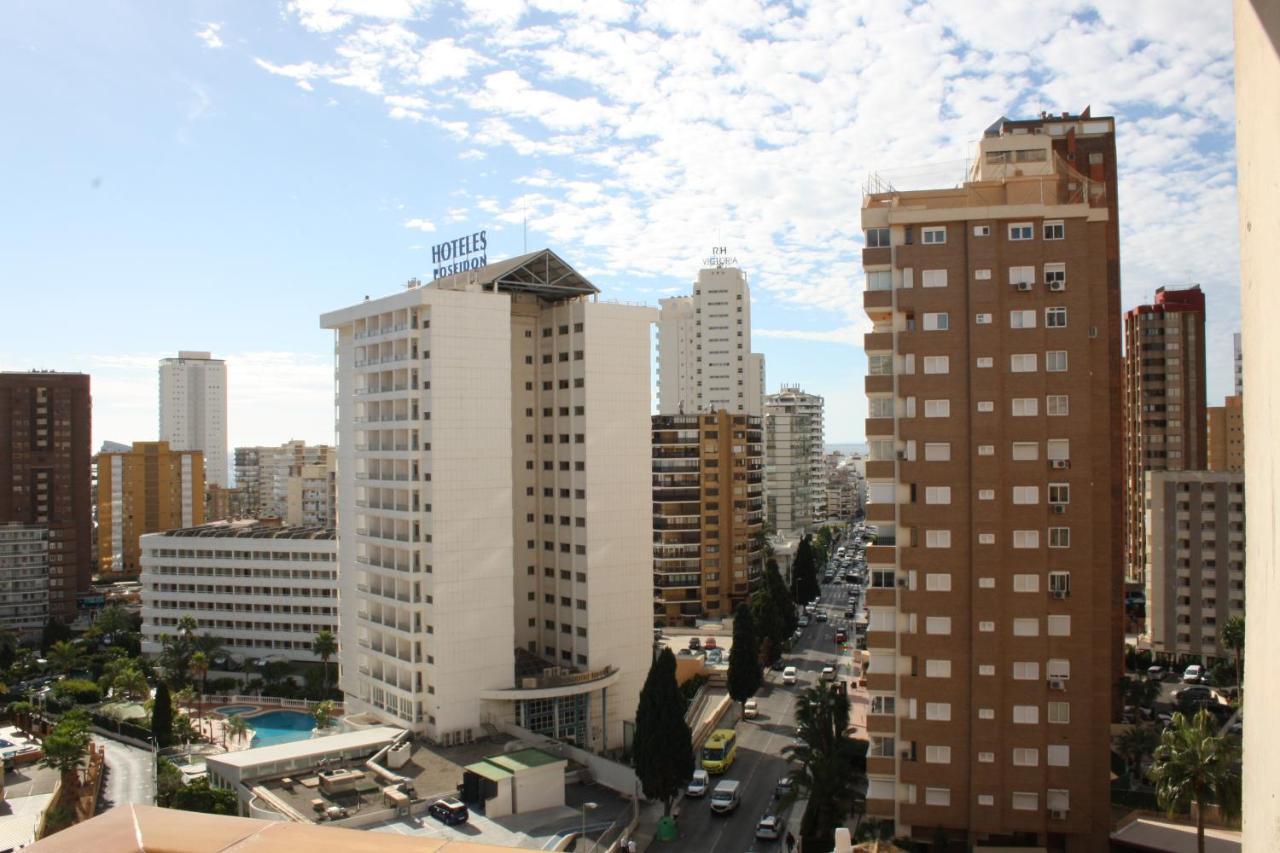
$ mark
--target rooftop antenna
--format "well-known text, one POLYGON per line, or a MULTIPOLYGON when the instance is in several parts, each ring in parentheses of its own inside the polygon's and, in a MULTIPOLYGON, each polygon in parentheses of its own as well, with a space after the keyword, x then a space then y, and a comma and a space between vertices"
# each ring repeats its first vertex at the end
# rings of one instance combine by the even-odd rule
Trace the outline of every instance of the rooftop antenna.
POLYGON ((524 204, 523 225, 523 245, 522 254, 527 252, 527 200, 524 204))

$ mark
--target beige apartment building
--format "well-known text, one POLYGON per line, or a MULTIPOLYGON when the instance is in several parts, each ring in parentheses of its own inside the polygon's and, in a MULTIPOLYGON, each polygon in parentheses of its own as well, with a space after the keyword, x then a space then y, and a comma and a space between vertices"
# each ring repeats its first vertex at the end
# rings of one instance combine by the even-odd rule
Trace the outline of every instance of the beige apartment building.
POLYGON ((145 534, 175 528, 202 525, 205 520, 205 477, 203 453, 197 450, 173 451, 166 441, 135 442, 130 450, 122 452, 104 451, 98 455, 98 571, 103 575, 138 575, 141 571, 140 537, 145 534))
POLYGON ((766 396, 764 400, 766 454, 766 512, 772 529, 784 538, 799 538, 825 517, 826 500, 825 481, 826 472, 824 438, 823 397, 807 393, 797 385, 783 385, 778 393, 766 396))
POLYGON ((1211 471, 1229 471, 1238 472, 1244 470, 1244 432, 1243 399, 1241 394, 1225 397, 1223 406, 1206 408, 1207 469, 1211 471))
POLYGON ((1155 655, 1181 661, 1190 656, 1205 662, 1231 655, 1220 643, 1219 633, 1229 618, 1244 615, 1245 593, 1245 501, 1243 472, 1182 471, 1146 473, 1146 572, 1147 632, 1155 655))
POLYGON ((882 184, 863 200, 865 309, 874 326, 864 340, 868 359, 868 518, 879 534, 867 553, 870 572, 868 816, 895 821, 897 834, 930 842, 941 834, 970 845, 1017 845, 1052 850, 1105 850, 1110 823, 1110 724, 1122 645, 1119 260, 1114 119, 1083 114, 1015 121, 1002 118, 986 130, 968 180, 953 188, 902 193, 882 184))
POLYGON ((1198 284, 1184 288, 1158 288, 1153 302, 1130 309, 1124 316, 1125 355, 1124 360, 1125 569, 1128 582, 1142 583, 1146 560, 1146 513, 1145 476, 1148 471, 1202 471, 1206 466, 1205 301, 1198 284))
POLYGON ((700 618, 721 618, 728 615, 755 590, 763 571, 764 470, 762 418, 720 411, 701 415, 655 415, 652 419, 653 452, 654 614, 656 626, 691 626, 700 618))

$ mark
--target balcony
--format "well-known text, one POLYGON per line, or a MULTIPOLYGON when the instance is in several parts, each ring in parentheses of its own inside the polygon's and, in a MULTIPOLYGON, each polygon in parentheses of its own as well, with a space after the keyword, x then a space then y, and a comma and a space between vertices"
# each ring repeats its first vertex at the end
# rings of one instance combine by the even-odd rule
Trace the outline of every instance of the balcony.
POLYGON ((866 519, 870 522, 894 522, 896 519, 896 505, 889 503, 878 503, 876 504, 868 504, 866 508, 866 519))
POLYGON ((890 264, 892 260, 890 247, 877 247, 875 248, 864 248, 862 251, 862 262, 864 267, 869 266, 886 265, 890 264))
POLYGON ((863 294, 864 309, 869 311, 873 309, 878 309, 884 311, 891 310, 893 303, 893 293, 889 290, 866 290, 863 294))
POLYGON ((894 390, 894 377, 891 375, 867 375, 865 378, 865 391, 868 394, 885 393, 892 393, 894 390))
POLYGON ((868 481, 875 480, 893 480, 897 476, 894 467, 895 463, 891 460, 866 461, 866 478, 868 481))
POLYGON ((895 419, 891 417, 872 417, 865 419, 865 435, 868 437, 892 437, 895 433, 895 419))
POLYGON ((867 565, 891 565, 895 563, 896 559, 896 548, 892 545, 879 544, 868 546, 866 550, 867 565))

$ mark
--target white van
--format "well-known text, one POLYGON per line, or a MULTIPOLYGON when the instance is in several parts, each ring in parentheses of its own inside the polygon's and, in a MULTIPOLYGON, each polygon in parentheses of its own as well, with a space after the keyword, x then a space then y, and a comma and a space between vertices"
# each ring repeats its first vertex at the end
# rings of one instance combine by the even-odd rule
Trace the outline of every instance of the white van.
POLYGON ((787 666, 783 672, 783 685, 794 685, 797 681, 797 670, 795 666, 787 666))
POLYGON ((706 770, 700 769, 694 769, 692 778, 687 785, 685 793, 686 797, 701 797, 705 795, 709 786, 709 776, 706 770))
POLYGON ((735 780, 721 780, 712 792, 710 807, 713 812, 719 814, 728 814, 736 809, 740 801, 739 787, 740 783, 735 780))

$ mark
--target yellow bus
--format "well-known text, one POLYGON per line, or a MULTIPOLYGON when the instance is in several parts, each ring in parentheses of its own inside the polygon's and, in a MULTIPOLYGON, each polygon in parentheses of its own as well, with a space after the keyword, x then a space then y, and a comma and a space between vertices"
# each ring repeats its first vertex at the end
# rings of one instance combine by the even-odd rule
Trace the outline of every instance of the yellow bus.
POLYGON ((702 766, 708 773, 717 774, 727 771, 736 757, 736 732, 731 729, 716 729, 703 744, 701 762, 702 766))

